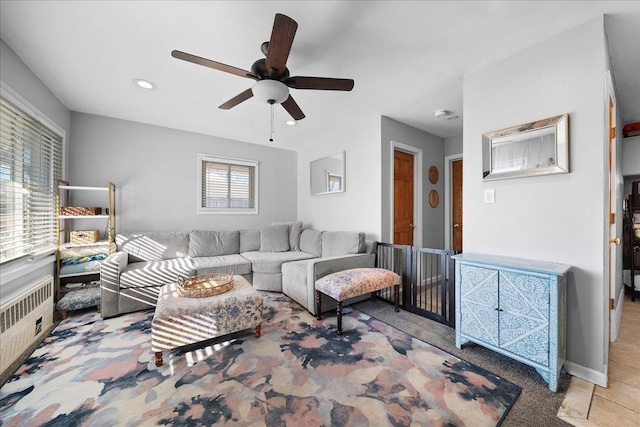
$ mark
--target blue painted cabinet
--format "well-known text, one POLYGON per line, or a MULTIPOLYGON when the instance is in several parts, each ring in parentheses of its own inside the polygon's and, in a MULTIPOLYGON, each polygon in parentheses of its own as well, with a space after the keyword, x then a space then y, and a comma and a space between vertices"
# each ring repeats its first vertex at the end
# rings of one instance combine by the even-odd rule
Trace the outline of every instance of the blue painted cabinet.
POLYGON ((454 256, 456 268, 456 345, 459 349, 467 342, 471 341, 532 366, 542 375, 552 391, 557 391, 559 374, 565 359, 566 337, 566 276, 571 267, 567 265, 507 257, 464 253, 454 256))

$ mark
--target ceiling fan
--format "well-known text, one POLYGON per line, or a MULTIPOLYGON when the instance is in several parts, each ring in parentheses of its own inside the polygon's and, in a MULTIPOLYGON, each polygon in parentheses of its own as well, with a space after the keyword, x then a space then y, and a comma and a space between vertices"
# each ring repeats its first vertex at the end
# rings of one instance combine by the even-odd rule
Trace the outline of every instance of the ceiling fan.
POLYGON ((282 14, 276 14, 270 40, 261 44, 261 51, 267 58, 255 61, 249 71, 176 50, 172 51, 171 55, 176 58, 257 81, 254 85, 219 106, 222 109, 229 109, 253 97, 260 99, 272 105, 280 103, 291 116, 297 121, 303 119, 305 115, 289 93, 289 88, 301 89, 349 91, 353 89, 354 80, 348 79, 295 76, 291 77, 286 64, 298 25, 293 19, 282 14))

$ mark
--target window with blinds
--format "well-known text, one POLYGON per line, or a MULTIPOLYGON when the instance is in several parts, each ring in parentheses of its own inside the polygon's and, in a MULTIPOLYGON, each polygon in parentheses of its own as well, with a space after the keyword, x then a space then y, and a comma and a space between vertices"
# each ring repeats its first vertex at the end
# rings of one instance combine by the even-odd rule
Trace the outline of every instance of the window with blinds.
POLYGON ((52 249, 57 244, 55 203, 56 191, 56 180, 62 177, 62 161, 63 139, 39 121, 4 98, 0 98, 0 263, 52 249))
POLYGON ((199 170, 198 213, 258 213, 257 190, 258 162, 246 160, 219 158, 203 154, 198 155, 199 170))

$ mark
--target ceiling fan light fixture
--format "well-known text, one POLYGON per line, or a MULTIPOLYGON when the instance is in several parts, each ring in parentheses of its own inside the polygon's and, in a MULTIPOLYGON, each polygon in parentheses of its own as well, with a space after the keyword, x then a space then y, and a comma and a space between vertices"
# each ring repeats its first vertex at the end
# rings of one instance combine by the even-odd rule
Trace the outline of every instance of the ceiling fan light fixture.
POLYGON ((134 79, 134 83, 138 86, 144 89, 151 90, 156 88, 155 84, 149 81, 142 79, 134 79))
POLYGON ((257 82, 253 85, 252 90, 253 96, 262 102, 272 104, 276 103, 279 104, 285 101, 289 95, 289 88, 282 82, 275 80, 265 79, 257 82))

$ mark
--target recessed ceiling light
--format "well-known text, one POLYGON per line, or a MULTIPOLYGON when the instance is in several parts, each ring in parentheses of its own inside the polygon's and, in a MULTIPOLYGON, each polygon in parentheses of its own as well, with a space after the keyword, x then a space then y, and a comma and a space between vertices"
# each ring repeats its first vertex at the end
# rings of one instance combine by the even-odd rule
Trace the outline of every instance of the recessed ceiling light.
POLYGON ((142 88, 151 90, 156 88, 156 85, 153 83, 149 81, 142 79, 134 79, 134 83, 137 85, 142 88))
POLYGON ((442 118, 450 114, 451 113, 447 110, 442 109, 440 110, 436 110, 434 114, 435 117, 438 118, 442 118))
POLYGON ((297 122, 294 120, 287 120, 285 123, 290 126, 292 126, 296 125, 297 122))

